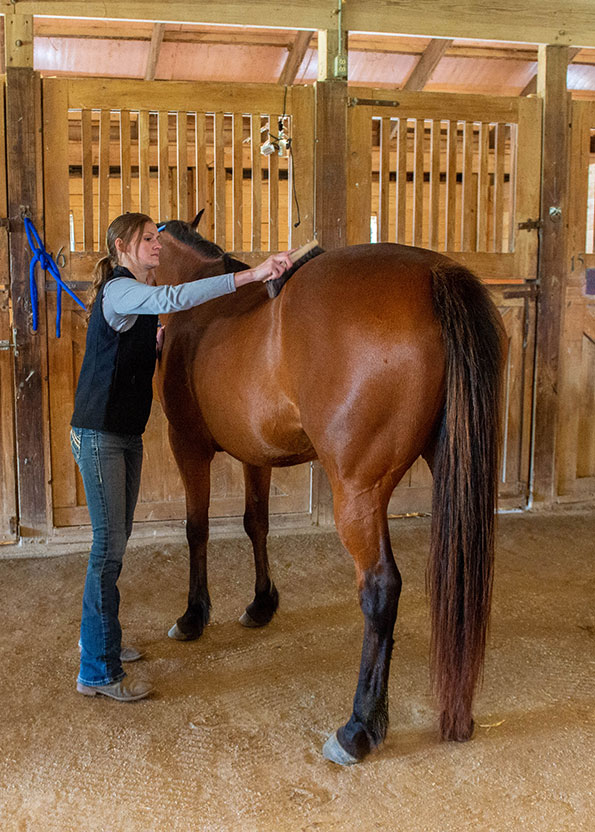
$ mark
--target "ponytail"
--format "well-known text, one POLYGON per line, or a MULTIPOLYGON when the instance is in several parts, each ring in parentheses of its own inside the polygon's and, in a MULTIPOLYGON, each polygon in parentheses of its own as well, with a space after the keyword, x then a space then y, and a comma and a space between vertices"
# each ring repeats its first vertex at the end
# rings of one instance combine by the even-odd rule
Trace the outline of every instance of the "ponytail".
POLYGON ((87 322, 89 319, 97 296, 101 289, 111 276, 116 265, 111 255, 106 255, 97 262, 93 271, 93 282, 88 296, 87 309, 87 322))

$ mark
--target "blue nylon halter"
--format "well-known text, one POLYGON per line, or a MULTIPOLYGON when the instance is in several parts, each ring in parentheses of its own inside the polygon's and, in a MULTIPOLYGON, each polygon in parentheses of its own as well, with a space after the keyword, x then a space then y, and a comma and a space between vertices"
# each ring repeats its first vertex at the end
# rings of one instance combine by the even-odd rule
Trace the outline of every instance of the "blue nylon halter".
POLYGON ((53 258, 46 250, 33 223, 28 217, 24 217, 24 225, 30 247, 34 254, 31 260, 29 270, 29 282, 32 313, 32 326, 33 332, 37 332, 38 322, 38 295, 35 280, 35 268, 38 262, 44 271, 50 273, 57 283, 56 332, 56 337, 59 338, 61 334, 60 324, 61 318, 61 310, 62 290, 66 291, 84 310, 86 306, 69 287, 61 279, 58 267, 53 258))

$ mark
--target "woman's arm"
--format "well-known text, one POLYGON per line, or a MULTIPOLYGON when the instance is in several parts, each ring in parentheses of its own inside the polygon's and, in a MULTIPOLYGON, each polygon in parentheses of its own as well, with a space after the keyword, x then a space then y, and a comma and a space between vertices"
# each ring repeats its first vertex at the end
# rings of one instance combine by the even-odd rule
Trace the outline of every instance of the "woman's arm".
POLYGON ((108 282, 104 291, 104 313, 108 322, 111 311, 117 315, 162 314, 189 309, 207 301, 235 291, 234 275, 232 273, 175 285, 150 286, 128 277, 116 278, 108 282))

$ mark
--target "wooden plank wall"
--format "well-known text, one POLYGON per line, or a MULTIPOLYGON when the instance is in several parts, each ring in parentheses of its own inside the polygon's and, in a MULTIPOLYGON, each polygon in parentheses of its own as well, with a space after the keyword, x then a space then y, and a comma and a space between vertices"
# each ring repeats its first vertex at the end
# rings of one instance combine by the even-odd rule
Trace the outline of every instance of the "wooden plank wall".
POLYGON ((392 99, 386 90, 356 88, 352 90, 349 124, 351 158, 348 195, 349 243, 359 243, 370 239, 416 245, 443 251, 476 270, 485 278, 525 280, 535 278, 537 259, 537 233, 518 229, 518 223, 539 215, 539 134, 540 103, 537 99, 499 98, 397 92, 392 99), (382 102, 370 105, 366 101, 382 102))
MULTIPOLYGON (((143 210, 157 219, 192 219, 199 208, 206 208, 200 231, 249 262, 265 256, 267 252, 311 239, 313 226, 312 191, 313 117, 312 90, 300 89, 288 97, 284 126, 293 135, 293 166, 287 156, 262 156, 259 149, 270 134, 278 136, 284 93, 247 87, 245 96, 231 95, 226 85, 208 85, 197 93, 195 85, 150 83, 150 103, 143 84, 106 84, 52 80, 44 81, 46 173, 45 200, 57 208, 46 223, 46 240, 53 251, 65 246, 67 263, 63 272, 82 289, 88 284, 93 263, 97 260, 108 222, 124 210, 143 210), (297 228, 295 201, 291 200, 294 169, 300 173, 295 182, 302 220, 297 228), (113 108, 125 102, 126 109, 113 108)), ((88 524, 83 486, 65 440, 85 343, 84 312, 68 298, 63 298, 62 339, 49 341, 54 523, 57 527, 88 524)), ((156 400, 145 436, 145 462, 136 519, 151 521, 178 519, 185 515, 184 493, 169 447, 166 420, 156 400)), ((222 453, 216 457, 212 470, 211 516, 224 517, 243 513, 243 475, 241 465, 222 453)), ((309 466, 275 471, 271 491, 271 513, 307 514, 310 506, 309 466)), ((49 284, 48 315, 53 319, 56 295, 49 284)))
MULTIPOLYGON (((295 168, 284 157, 262 157, 259 146, 270 132, 276 132, 283 107, 280 91, 229 88, 221 85, 150 84, 150 95, 144 83, 48 80, 44 82, 46 157, 46 203, 56 207, 45 223, 49 249, 66 248, 66 277, 86 283, 108 221, 123 210, 145 210, 159 219, 190 217, 204 205, 203 232, 251 263, 265 251, 310 239, 313 231, 314 104, 311 88, 293 88, 287 100, 287 124, 294 136, 295 168), (290 195, 295 184, 300 202, 301 225, 295 230, 296 206, 290 195)), ((391 92, 349 88, 348 241, 392 240, 444 250, 488 280, 504 318, 509 340, 503 427, 504 450, 500 493, 504 506, 523 506, 528 488, 535 316, 535 298, 530 282, 536 275, 537 233, 517 228, 520 221, 538 217, 540 101, 398 92, 398 107, 354 104, 353 98, 391 101, 391 92)), ((61 341, 49 343, 54 521, 57 526, 87 523, 82 485, 64 444, 63 428, 67 425, 84 344, 83 313, 66 298, 61 341)), ((592 488, 595 453, 589 419, 593 393, 593 305, 578 284, 567 319, 568 367, 581 367, 567 387, 581 399, 562 423, 559 448, 572 451, 560 469, 560 499, 575 499, 592 488)), ((147 456, 138 519, 155 520, 183 517, 183 493, 169 453, 164 416, 156 404, 146 435, 147 456)), ((242 483, 240 467, 222 456, 213 470, 215 516, 241 513, 242 483)), ((431 480, 424 462, 417 462, 393 497, 389 511, 399 513, 428 509, 431 480)), ((307 512, 309 503, 309 475, 306 468, 292 481, 290 472, 278 472, 272 499, 273 512, 307 512)), ((590 158, 584 147, 574 175, 587 183, 590 158)), ((593 220, 588 226, 585 187, 583 240, 595 234, 593 220)), ((585 109, 581 136, 595 129, 595 121, 585 109)), ((52 316, 56 296, 49 291, 49 312, 52 316)))
MULTIPOLYGON (((500 481, 501 506, 523 507, 529 491, 530 442, 535 292, 525 281, 535 277, 537 265, 537 233, 518 229, 518 223, 539 213, 539 158, 535 123, 539 120, 540 102, 465 96, 395 93, 393 100, 388 92, 361 88, 352 91, 349 113, 350 183, 348 190, 348 237, 350 244, 373 240, 405 243, 443 251, 472 269, 490 284, 509 336, 502 427, 503 448, 500 481)), ((432 478, 425 462, 418 460, 394 492, 389 509, 393 514, 430 510, 432 478)))

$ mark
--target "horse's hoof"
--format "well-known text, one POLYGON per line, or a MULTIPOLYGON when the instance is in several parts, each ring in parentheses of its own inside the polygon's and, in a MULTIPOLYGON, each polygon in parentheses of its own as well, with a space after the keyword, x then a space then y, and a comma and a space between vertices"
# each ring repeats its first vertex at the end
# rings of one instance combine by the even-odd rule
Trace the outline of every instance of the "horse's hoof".
POLYGON ((182 632, 177 623, 175 623, 168 632, 168 637, 174 640, 183 641, 187 641, 192 640, 196 638, 196 636, 182 632))
POLYGON ((257 622, 245 611, 239 619, 239 623, 243 626, 247 628, 257 628, 262 627, 269 622, 259 623, 257 622))
POLYGON ((340 745, 335 732, 328 738, 323 747, 323 756, 332 762, 345 766, 352 765, 358 763, 358 760, 350 754, 340 745))

